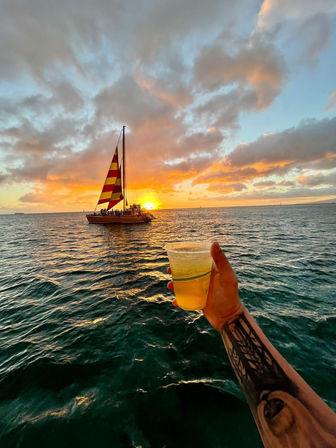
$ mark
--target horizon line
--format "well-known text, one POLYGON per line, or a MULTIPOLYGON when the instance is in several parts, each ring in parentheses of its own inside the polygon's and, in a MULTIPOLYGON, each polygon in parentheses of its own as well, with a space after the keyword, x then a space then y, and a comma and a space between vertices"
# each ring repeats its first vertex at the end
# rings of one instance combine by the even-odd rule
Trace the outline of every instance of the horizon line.
MULTIPOLYGON (((149 211, 154 212, 158 211, 181 210, 197 210, 201 209, 224 208, 231 208, 264 207, 273 207, 288 206, 311 205, 325 205, 336 204, 336 198, 325 201, 318 201, 302 203, 289 203, 285 204, 279 203, 270 204, 246 205, 238 205, 216 206, 207 206, 187 207, 165 208, 158 208, 149 211)), ((42 212, 28 212, 16 211, 5 213, 0 212, 0 216, 14 215, 18 213, 22 215, 23 214, 29 215, 34 214, 54 214, 77 213, 92 213, 92 210, 84 210, 80 211, 64 211, 42 212)))

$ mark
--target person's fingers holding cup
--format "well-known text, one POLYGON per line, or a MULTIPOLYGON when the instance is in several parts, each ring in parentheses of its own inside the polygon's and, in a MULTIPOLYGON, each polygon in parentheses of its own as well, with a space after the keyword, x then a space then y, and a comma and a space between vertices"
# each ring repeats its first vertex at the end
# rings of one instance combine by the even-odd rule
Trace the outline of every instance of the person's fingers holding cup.
MULTIPOLYGON (((167 288, 170 290, 174 290, 174 286, 173 281, 169 281, 167 285, 167 288)), ((174 298, 172 302, 172 305, 176 307, 178 307, 176 299, 174 298)), ((167 273, 170 274, 171 274, 171 269, 169 266, 167 269, 167 273)))

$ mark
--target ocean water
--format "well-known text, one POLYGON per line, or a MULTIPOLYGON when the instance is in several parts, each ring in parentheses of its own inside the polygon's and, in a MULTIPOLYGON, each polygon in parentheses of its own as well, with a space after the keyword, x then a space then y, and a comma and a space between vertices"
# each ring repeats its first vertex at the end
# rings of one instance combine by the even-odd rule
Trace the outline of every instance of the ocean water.
POLYGON ((274 345, 332 408, 336 410, 336 314, 335 310, 336 288, 336 204, 323 205, 228 208, 156 211, 156 220, 147 225, 101 226, 88 224, 84 214, 47 214, 0 216, 0 447, 7 447, 239 447, 258 447, 262 445, 250 412, 235 378, 220 337, 207 322, 201 312, 186 312, 171 305, 172 293, 166 289, 168 260, 163 247, 167 241, 197 238, 218 240, 238 275, 241 298, 274 345))

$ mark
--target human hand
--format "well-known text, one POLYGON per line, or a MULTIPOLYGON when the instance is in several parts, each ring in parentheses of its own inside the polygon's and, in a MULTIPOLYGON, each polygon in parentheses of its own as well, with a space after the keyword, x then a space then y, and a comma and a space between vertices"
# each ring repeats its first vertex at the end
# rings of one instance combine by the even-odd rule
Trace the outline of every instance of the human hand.
MULTIPOLYGON (((211 254, 214 262, 212 269, 206 306, 203 310, 204 315, 212 326, 218 331, 220 332, 224 324, 243 311, 243 306, 239 298, 238 291, 238 283, 237 278, 229 262, 224 254, 221 250, 218 243, 216 242, 211 245, 211 254)), ((168 284, 168 288, 172 290, 174 289, 172 280, 168 284)), ((173 303, 174 306, 178 306, 174 298, 173 303)), ((171 273, 170 267, 167 273, 171 273)))

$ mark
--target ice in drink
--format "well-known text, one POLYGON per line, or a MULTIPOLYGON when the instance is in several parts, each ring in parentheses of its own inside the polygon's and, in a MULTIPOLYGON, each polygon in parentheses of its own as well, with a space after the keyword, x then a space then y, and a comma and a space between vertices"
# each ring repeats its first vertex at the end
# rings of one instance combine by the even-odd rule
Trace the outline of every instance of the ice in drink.
POLYGON ((178 306, 186 310, 199 310, 204 308, 206 304, 212 265, 212 258, 210 254, 211 242, 179 242, 177 243, 170 243, 165 246, 168 254, 174 285, 174 291, 178 306))

